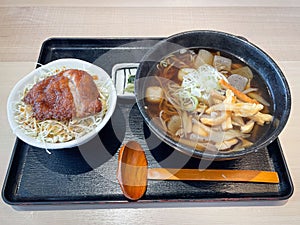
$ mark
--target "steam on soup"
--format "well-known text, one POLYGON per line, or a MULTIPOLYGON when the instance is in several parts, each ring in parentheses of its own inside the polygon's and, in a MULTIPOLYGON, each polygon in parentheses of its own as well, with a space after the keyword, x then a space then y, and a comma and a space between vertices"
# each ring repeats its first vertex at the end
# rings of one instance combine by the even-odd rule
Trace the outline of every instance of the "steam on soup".
POLYGON ((252 145, 258 138, 273 118, 270 111, 271 100, 266 87, 260 76, 253 71, 246 65, 238 59, 216 51, 210 51, 203 49, 183 49, 173 53, 162 59, 151 73, 145 92, 145 106, 148 113, 155 123, 174 140, 199 150, 226 151, 239 151, 252 145))

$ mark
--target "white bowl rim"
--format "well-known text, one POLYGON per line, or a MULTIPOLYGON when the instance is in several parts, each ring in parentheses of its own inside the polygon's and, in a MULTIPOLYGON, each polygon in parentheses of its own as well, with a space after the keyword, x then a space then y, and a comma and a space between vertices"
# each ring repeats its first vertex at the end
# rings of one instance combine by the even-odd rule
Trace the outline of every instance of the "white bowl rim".
POLYGON ((29 145, 34 146, 39 148, 52 149, 57 149, 70 148, 74 147, 79 146, 87 142, 96 136, 101 129, 105 126, 110 119, 115 109, 117 100, 117 96, 115 88, 113 82, 111 78, 105 70, 100 67, 96 65, 83 60, 72 58, 65 58, 61 59, 55 60, 35 69, 25 76, 20 80, 16 83, 9 95, 7 102, 7 115, 10 126, 16 136, 29 145), (77 139, 66 142, 60 143, 45 143, 37 141, 35 138, 26 135, 18 126, 14 118, 14 110, 12 106, 20 92, 24 90, 24 85, 28 84, 29 81, 34 79, 37 75, 42 73, 43 70, 51 71, 56 68, 59 69, 63 67, 84 70, 88 72, 95 71, 98 73, 92 72, 93 75, 97 75, 101 79, 107 79, 109 83, 108 84, 110 94, 109 99, 110 104, 106 113, 101 123, 92 131, 88 133, 77 139))

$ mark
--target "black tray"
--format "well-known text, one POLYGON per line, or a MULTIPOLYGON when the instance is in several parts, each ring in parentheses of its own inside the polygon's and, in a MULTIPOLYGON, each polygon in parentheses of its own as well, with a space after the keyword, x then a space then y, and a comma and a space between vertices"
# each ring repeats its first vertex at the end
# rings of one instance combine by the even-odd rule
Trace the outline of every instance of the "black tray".
MULTIPOLYGON (((182 154, 162 143, 152 134, 144 123, 134 100, 118 98, 116 110, 109 122, 95 139, 82 146, 71 149, 51 150, 40 149, 31 146, 18 139, 16 141, 2 192, 2 197, 7 204, 20 206, 41 204, 54 205, 84 203, 115 203, 123 205, 128 202, 123 195, 116 179, 117 158, 120 145, 130 140, 137 140, 145 149, 149 163, 149 167, 175 167, 196 168, 203 166, 205 162, 182 154)), ((200 202, 223 201, 284 200, 289 198, 293 192, 293 186, 278 138, 267 147, 240 159, 212 163, 208 168, 270 170, 279 172, 280 184, 228 182, 166 181, 149 181, 147 192, 141 200, 132 204, 138 205, 147 202, 200 202)), ((114 65, 120 63, 135 63, 139 61, 148 49, 161 39, 157 38, 144 38, 134 39, 130 38, 114 39, 53 38, 44 42, 38 62, 42 65, 59 58, 77 58, 91 62, 103 68, 110 74, 114 65)))

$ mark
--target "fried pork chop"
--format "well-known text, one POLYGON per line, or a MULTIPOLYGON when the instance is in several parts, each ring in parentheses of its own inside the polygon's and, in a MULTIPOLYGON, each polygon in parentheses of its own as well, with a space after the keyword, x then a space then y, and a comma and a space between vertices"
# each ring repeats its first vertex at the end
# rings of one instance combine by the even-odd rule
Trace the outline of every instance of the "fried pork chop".
POLYGON ((100 100, 100 95, 92 76, 85 71, 73 69, 69 69, 61 72, 56 75, 47 78, 34 85, 32 89, 27 94, 24 99, 24 102, 32 106, 33 116, 38 120, 43 121, 49 119, 53 119, 61 121, 69 120, 73 118, 80 118, 95 114, 102 110, 102 104, 100 100))

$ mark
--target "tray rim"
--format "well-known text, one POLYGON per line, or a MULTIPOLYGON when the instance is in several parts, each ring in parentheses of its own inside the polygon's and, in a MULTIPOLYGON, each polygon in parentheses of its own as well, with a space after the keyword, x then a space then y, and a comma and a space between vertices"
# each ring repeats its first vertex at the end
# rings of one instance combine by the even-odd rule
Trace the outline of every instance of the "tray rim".
POLYGON ((74 205, 95 204, 116 206, 120 206, 129 203, 132 205, 139 205, 155 203, 192 203, 215 202, 237 202, 270 201, 268 202, 277 201, 284 201, 289 199, 293 195, 294 191, 294 186, 291 177, 282 149, 280 142, 278 138, 274 141, 278 144, 280 158, 283 162, 283 168, 285 169, 286 173, 290 186, 290 191, 285 195, 277 197, 240 197, 218 198, 209 198, 187 199, 174 199, 170 200, 166 199, 152 200, 141 200, 134 202, 129 201, 125 200, 67 200, 39 201, 12 201, 6 198, 5 191, 7 187, 8 178, 13 165, 14 157, 16 153, 18 144, 27 144, 18 138, 16 138, 15 144, 12 152, 9 164, 5 178, 3 184, 2 191, 1 195, 4 202, 9 205, 14 206, 21 206, 44 205, 74 205))
MULTIPOLYGON (((288 193, 282 196, 276 197, 245 197, 213 198, 187 199, 178 199, 166 200, 162 199, 156 200, 140 200, 136 202, 130 202, 126 200, 119 200, 113 201, 103 200, 105 201, 97 200, 86 200, 76 201, 72 200, 68 201, 64 200, 42 201, 11 201, 6 197, 5 193, 7 186, 8 179, 10 175, 18 144, 27 144, 18 138, 17 137, 14 145, 13 150, 10 157, 10 161, 8 165, 6 174, 3 183, 1 194, 3 201, 7 204, 13 206, 48 205, 64 205, 68 204, 72 205, 83 204, 90 204, 113 205, 111 206, 120 205, 125 205, 129 203, 134 205, 138 205, 156 203, 189 203, 212 202, 240 202, 245 201, 249 202, 258 201, 283 201, 289 199, 293 195, 294 191, 294 187, 290 172, 289 171, 286 160, 284 156, 280 142, 278 136, 273 143, 276 142, 280 151, 278 153, 283 163, 282 168, 284 168, 286 173, 287 179, 290 186, 290 189, 288 193)), ((51 42, 60 40, 65 41, 69 40, 74 41, 90 40, 99 42, 107 40, 114 41, 118 40, 129 41, 140 40, 138 41, 147 40, 152 40, 159 41, 163 39, 163 37, 101 37, 97 38, 91 37, 84 37, 80 38, 74 37, 52 37, 47 39, 42 43, 40 51, 38 58, 37 65, 41 61, 48 46, 51 42)))

